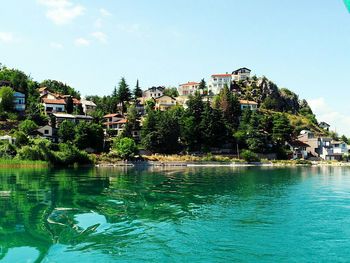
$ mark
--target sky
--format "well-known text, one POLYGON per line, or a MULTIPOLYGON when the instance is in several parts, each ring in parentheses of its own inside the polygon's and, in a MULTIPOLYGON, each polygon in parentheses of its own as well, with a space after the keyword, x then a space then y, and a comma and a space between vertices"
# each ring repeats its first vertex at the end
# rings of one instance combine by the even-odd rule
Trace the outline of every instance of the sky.
POLYGON ((307 99, 319 121, 325 121, 340 134, 350 134, 349 96, 350 80, 350 15, 342 0, 243 0, 176 0, 172 1, 150 0, 123 1, 119 0, 13 0, 1 2, 0 31, 0 62, 10 68, 17 68, 29 74, 34 80, 55 79, 66 83, 80 91, 82 95, 110 95, 122 76, 133 89, 138 78, 143 89, 157 85, 177 86, 188 81, 198 81, 204 77, 207 81, 211 74, 231 72, 240 67, 249 67, 256 76, 266 76, 280 86, 291 90, 298 94, 301 99, 307 99))

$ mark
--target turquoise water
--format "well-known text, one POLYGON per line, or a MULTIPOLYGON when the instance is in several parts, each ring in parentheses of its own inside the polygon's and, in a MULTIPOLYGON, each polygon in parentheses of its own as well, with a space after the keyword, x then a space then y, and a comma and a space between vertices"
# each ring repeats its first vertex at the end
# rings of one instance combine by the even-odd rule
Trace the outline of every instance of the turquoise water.
POLYGON ((0 169, 0 262, 229 262, 350 262, 350 168, 326 167, 321 168, 185 168, 162 170, 133 169, 91 169, 57 170, 0 169))

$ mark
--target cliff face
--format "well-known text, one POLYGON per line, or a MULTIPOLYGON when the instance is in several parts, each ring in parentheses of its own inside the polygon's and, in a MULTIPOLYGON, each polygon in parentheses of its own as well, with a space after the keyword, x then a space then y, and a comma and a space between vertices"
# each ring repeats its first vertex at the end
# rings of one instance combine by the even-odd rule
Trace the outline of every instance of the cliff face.
POLYGON ((284 88, 280 88, 274 83, 265 77, 259 78, 254 77, 248 80, 233 84, 233 89, 240 91, 239 98, 242 99, 252 100, 258 103, 261 108, 271 110, 282 112, 286 112, 294 114, 313 114, 306 100, 300 100, 298 95, 289 90, 284 88))

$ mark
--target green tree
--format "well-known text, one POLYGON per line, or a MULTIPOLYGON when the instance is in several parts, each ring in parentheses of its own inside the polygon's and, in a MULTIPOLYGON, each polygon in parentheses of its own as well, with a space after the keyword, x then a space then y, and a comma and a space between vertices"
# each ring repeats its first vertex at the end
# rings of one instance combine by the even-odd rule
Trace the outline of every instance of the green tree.
POLYGON ((10 112, 14 111, 14 91, 9 87, 3 87, 1 88, 0 89, 0 110, 10 112))
POLYGON ((229 126, 230 130, 235 130, 238 128, 240 115, 241 115, 241 111, 240 104, 238 99, 233 93, 229 91, 228 86, 225 84, 224 88, 220 91, 218 103, 220 105, 218 105, 221 110, 223 114, 223 117, 228 128, 229 126))
POLYGON ((288 119, 285 114, 280 113, 274 114, 273 121, 272 139, 277 145, 281 145, 285 142, 290 140, 292 133, 292 128, 288 119))
POLYGON ((164 89, 163 94, 171 97, 178 97, 179 95, 178 90, 177 92, 177 88, 173 87, 172 88, 168 88, 164 89))
POLYGON ((129 87, 126 82, 125 78, 123 77, 122 77, 118 87, 117 96, 122 106, 122 112, 125 112, 126 106, 125 108, 125 103, 131 100, 131 93, 129 87))
POLYGON ((52 80, 48 79, 49 80, 45 80, 40 83, 40 87, 47 87, 50 91, 66 95, 70 95, 78 99, 80 99, 80 93, 73 88, 66 84, 56 80, 52 80))
POLYGON ((67 97, 65 101, 66 103, 66 111, 68 114, 72 114, 74 109, 74 106, 72 97, 68 96, 70 97, 67 97))
POLYGON ((24 134, 28 135, 32 135, 38 128, 38 126, 34 121, 30 120, 26 119, 28 120, 25 120, 19 124, 19 130, 23 132, 24 134))
POLYGON ((64 120, 60 125, 58 131, 58 138, 63 142, 74 141, 75 133, 75 125, 72 121, 66 120, 64 120))
POLYGON ((204 79, 201 79, 199 87, 199 89, 203 90, 203 91, 207 89, 207 87, 206 83, 204 79))
POLYGON ((11 87, 20 92, 27 94, 27 90, 29 78, 25 73, 17 69, 10 69, 0 64, 0 80, 5 81, 7 81, 11 83, 11 87))
POLYGON ((142 97, 142 90, 139 85, 139 80, 137 80, 135 88, 133 92, 134 99, 136 99, 140 97, 142 97))
POLYGON ((200 130, 202 134, 201 137, 205 146, 209 147, 213 146, 217 147, 221 145, 226 139, 226 135, 225 126, 222 120, 222 114, 219 110, 211 108, 211 107, 208 101, 204 106, 204 110, 202 114, 202 119, 200 125, 199 123, 200 130))
POLYGON ((128 159, 134 157, 138 150, 135 142, 132 138, 128 138, 127 137, 123 138, 118 138, 114 141, 113 146, 113 148, 116 152, 119 157, 123 159, 128 159))
POLYGON ((80 149, 84 149, 91 148, 97 151, 102 151, 103 147, 104 135, 102 127, 100 125, 93 123, 83 122, 81 122, 76 126, 75 131, 75 135, 74 142, 76 146, 80 149))

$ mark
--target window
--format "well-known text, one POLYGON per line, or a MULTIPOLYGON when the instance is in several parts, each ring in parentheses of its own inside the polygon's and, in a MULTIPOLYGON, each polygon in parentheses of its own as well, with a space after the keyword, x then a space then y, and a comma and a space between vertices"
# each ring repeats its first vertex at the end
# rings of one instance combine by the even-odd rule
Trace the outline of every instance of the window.
POLYGON ((49 134, 49 130, 45 129, 44 132, 45 135, 49 134))

